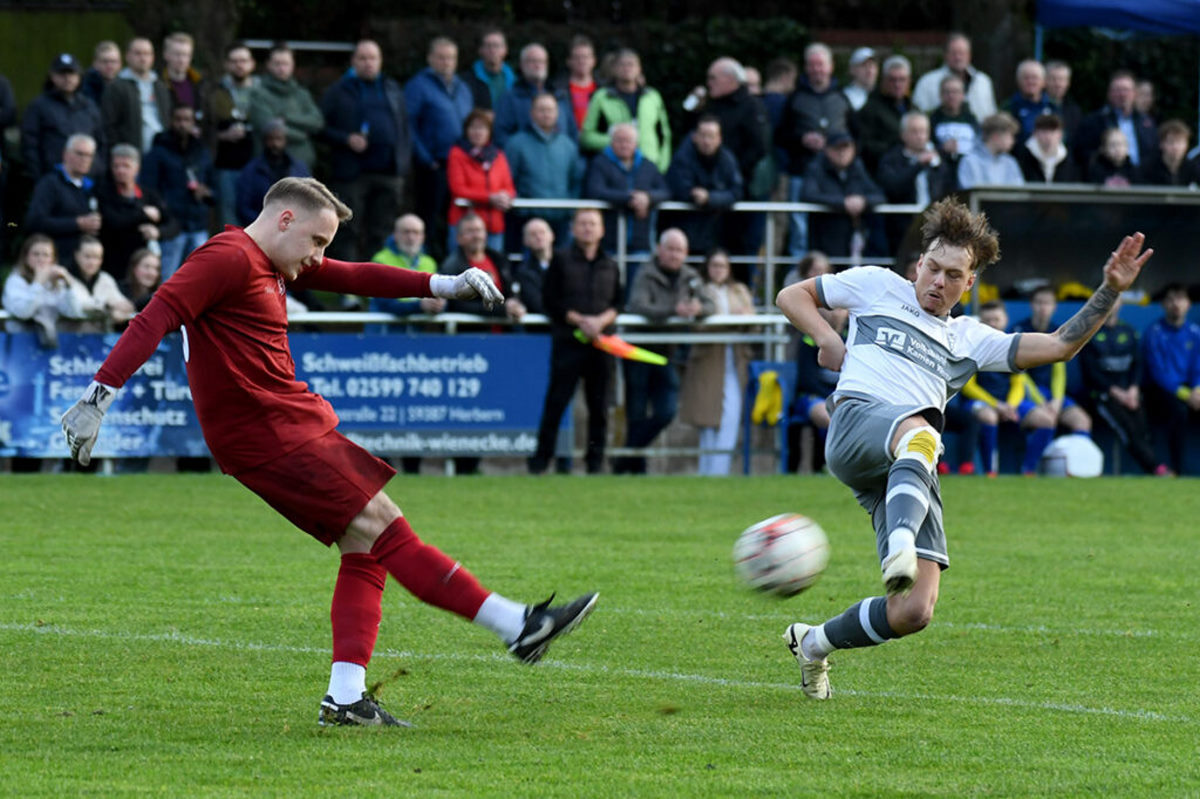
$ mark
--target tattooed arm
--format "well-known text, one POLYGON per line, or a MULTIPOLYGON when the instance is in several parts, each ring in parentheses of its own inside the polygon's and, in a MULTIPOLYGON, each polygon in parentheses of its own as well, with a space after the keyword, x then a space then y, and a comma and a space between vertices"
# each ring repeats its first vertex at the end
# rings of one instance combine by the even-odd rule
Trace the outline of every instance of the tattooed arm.
POLYGON ((1021 335, 1014 364, 1022 370, 1048 363, 1068 360, 1078 353, 1100 328, 1113 308, 1121 293, 1130 287, 1153 252, 1151 248, 1142 253, 1144 237, 1140 232, 1123 239, 1116 251, 1111 254, 1104 268, 1104 282, 1081 309, 1053 333, 1026 333, 1021 335))

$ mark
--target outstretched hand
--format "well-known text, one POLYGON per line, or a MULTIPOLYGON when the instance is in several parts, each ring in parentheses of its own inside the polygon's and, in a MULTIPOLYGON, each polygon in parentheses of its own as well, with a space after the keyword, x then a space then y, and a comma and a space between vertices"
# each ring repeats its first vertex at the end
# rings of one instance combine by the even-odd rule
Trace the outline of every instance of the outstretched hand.
POLYGON ((1139 232, 1123 239, 1116 250, 1112 252, 1104 267, 1104 281, 1106 286, 1119 292, 1127 290, 1133 283, 1146 263, 1153 254, 1153 249, 1142 250, 1146 238, 1139 232))
POLYGON ((479 298, 489 310, 495 305, 503 303, 504 297, 496 286, 487 272, 476 267, 472 267, 456 275, 435 275, 431 277, 430 288, 432 296, 456 300, 471 300, 479 298))

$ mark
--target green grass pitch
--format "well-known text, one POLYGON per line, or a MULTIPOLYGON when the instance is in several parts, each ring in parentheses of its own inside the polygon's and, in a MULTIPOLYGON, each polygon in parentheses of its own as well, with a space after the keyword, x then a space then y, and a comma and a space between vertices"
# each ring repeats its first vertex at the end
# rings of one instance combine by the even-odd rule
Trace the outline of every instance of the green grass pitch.
POLYGON ((1062 796, 1200 796, 1199 484, 1190 480, 1100 479, 1093 481, 951 478, 944 483, 951 557, 934 623, 920 636, 832 656, 833 700, 810 702, 799 692, 799 671, 779 636, 792 620, 820 621, 880 589, 869 522, 845 488, 829 478, 398 478, 389 488, 421 536, 464 562, 491 588, 526 601, 600 590, 596 613, 533 669, 516 664, 489 633, 415 601, 391 582, 370 681, 381 680, 384 706, 419 725, 413 730, 322 729, 314 722, 329 673, 328 609, 337 557, 294 529, 231 479, 213 475, 84 476, 1 477, 0 661, 5 722, 0 727, 0 794, 7 796, 533 797, 1062 796), (729 557, 733 541, 744 526, 784 510, 810 514, 829 532, 833 558, 813 589, 786 602, 751 594, 736 583, 729 557))

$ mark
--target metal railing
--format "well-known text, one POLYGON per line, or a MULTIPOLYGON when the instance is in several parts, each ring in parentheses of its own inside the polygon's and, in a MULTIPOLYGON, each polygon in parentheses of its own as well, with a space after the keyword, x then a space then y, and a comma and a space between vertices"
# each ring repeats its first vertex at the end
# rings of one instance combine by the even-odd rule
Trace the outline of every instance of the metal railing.
MULTIPOLYGON (((794 202, 747 201, 736 203, 724 210, 739 213, 766 213, 763 239, 765 246, 762 255, 731 254, 730 261, 735 264, 762 264, 762 306, 772 305, 778 288, 777 269, 782 264, 791 264, 791 257, 775 252, 778 221, 775 214, 808 213, 845 213, 842 209, 822 204, 794 202)), ((567 198, 543 199, 516 198, 511 202, 514 210, 573 210, 585 208, 617 212, 616 251, 612 254, 618 265, 622 281, 626 282, 629 262, 639 263, 649 260, 653 255, 631 256, 627 249, 628 229, 628 211, 605 201, 567 198)), ((872 212, 883 214, 920 214, 926 207, 915 204, 883 204, 871 207, 872 212)), ((653 206, 655 211, 709 211, 690 203, 670 201, 653 206)), ((838 257, 829 259, 836 265, 866 263, 862 258, 838 257)), ((895 260, 891 258, 871 258, 869 262, 879 265, 891 265, 895 260)), ((454 202, 461 207, 472 207, 474 203, 460 198, 454 202)), ((703 259, 702 255, 693 255, 688 258, 689 263, 700 263, 703 259)), ((520 260, 519 254, 510 254, 510 260, 520 260)))

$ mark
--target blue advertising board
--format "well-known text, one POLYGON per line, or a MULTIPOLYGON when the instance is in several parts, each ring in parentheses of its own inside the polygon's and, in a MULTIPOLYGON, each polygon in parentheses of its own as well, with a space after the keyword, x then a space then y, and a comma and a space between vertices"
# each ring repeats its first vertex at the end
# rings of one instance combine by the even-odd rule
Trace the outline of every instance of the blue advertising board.
MULTIPOLYGON (((331 402, 341 421, 339 430, 374 453, 382 455, 531 455, 548 380, 549 336, 534 335, 387 335, 296 333, 289 336, 298 378, 331 402)), ((58 349, 42 350, 32 334, 0 334, 0 456, 66 457, 59 418, 80 396, 117 340, 117 335, 60 335, 58 349)), ((180 336, 171 334, 125 386, 107 414, 93 455, 97 457, 196 456, 207 454, 188 388, 180 336)), ((571 414, 565 414, 559 440, 565 435, 571 414)))

